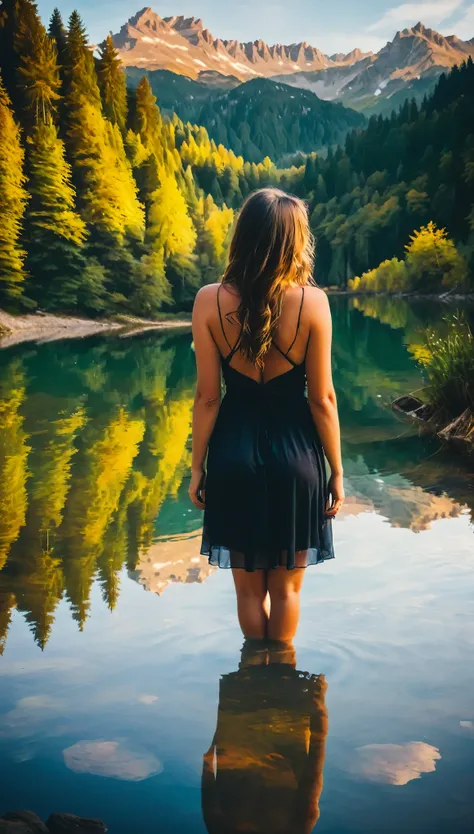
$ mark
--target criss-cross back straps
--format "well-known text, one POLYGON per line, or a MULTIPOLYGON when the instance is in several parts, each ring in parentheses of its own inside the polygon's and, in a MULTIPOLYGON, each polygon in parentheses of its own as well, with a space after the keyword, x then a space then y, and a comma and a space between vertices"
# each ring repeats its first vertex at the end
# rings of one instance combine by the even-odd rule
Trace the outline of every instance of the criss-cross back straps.
POLYGON ((289 353, 290 353, 297 339, 299 331, 300 326, 303 307, 304 299, 305 288, 302 286, 301 302, 300 304, 297 322, 295 334, 293 339, 290 345, 286 351, 283 351, 275 340, 273 344, 278 351, 290 364, 295 365, 294 361, 289 357, 289 353))
POLYGON ((225 358, 224 356, 226 362, 230 362, 233 357, 237 351, 240 345, 242 333, 242 326, 238 338, 234 345, 229 342, 224 326, 223 318, 220 303, 220 292, 222 284, 219 284, 217 291, 217 305, 220 324, 223 335, 226 342, 230 350, 229 354, 225 358))

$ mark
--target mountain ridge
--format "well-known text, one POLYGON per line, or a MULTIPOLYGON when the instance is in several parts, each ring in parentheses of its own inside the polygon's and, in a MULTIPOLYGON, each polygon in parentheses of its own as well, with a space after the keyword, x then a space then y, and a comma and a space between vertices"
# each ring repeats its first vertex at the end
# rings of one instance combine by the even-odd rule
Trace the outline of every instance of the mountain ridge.
POLYGON ((150 7, 144 7, 129 19, 113 37, 124 65, 144 70, 167 70, 195 80, 205 80, 216 75, 232 76, 242 83, 257 77, 264 77, 309 90, 324 100, 335 101, 363 112, 381 112, 394 106, 407 95, 419 98, 430 90, 442 72, 474 55, 474 39, 463 41, 455 35, 445 36, 419 22, 415 26, 401 30, 376 53, 364 52, 357 48, 348 53, 335 53, 330 56, 306 42, 269 45, 261 39, 244 43, 231 39, 216 38, 205 26, 201 18, 179 16, 161 17, 150 7))

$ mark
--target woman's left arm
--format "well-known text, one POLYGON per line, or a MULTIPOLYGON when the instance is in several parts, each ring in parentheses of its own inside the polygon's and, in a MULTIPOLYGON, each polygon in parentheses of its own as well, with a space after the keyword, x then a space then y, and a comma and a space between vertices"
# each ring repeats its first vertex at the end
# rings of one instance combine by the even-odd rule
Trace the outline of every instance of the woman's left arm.
POLYGON ((192 469, 189 493, 192 502, 198 509, 204 509, 204 504, 200 499, 198 493, 202 481, 209 440, 213 430, 220 406, 221 388, 221 369, 219 352, 209 329, 208 315, 216 292, 214 284, 203 288, 197 293, 193 310, 192 327, 197 369, 197 381, 193 411, 192 432, 192 469))

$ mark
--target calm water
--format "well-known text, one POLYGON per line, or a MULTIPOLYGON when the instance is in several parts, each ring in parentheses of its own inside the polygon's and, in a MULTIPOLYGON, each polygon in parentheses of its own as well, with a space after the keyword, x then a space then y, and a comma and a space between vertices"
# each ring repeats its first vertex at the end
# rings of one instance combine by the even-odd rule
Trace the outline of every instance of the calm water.
POLYGON ((147 832, 304 834, 343 834, 393 832, 468 834, 474 828, 474 634, 473 623, 474 567, 474 478, 463 461, 395 418, 387 404, 398 394, 418 389, 423 381, 410 353, 419 341, 418 327, 439 313, 389 303, 352 310, 342 301, 334 304, 335 336, 334 367, 341 412, 348 500, 335 526, 336 561, 308 569, 295 656, 245 650, 235 617, 231 575, 211 570, 198 554, 200 516, 186 500, 194 364, 189 333, 143 334, 8 348, 0 353, 0 698, 0 811, 29 807, 44 817, 58 810, 104 819, 113 834, 147 832))

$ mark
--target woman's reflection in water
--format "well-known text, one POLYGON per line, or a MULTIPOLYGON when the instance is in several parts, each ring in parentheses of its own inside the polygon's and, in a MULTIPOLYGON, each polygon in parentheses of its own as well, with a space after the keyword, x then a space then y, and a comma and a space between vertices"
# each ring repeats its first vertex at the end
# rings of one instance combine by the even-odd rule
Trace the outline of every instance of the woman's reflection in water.
POLYGON ((323 784, 323 770, 328 722, 325 702, 326 678, 297 671, 293 645, 247 641, 243 647, 239 670, 223 676, 220 682, 219 703, 216 732, 209 751, 204 755, 202 785, 202 804, 204 818, 209 834, 309 834, 319 818, 319 801, 323 784))

